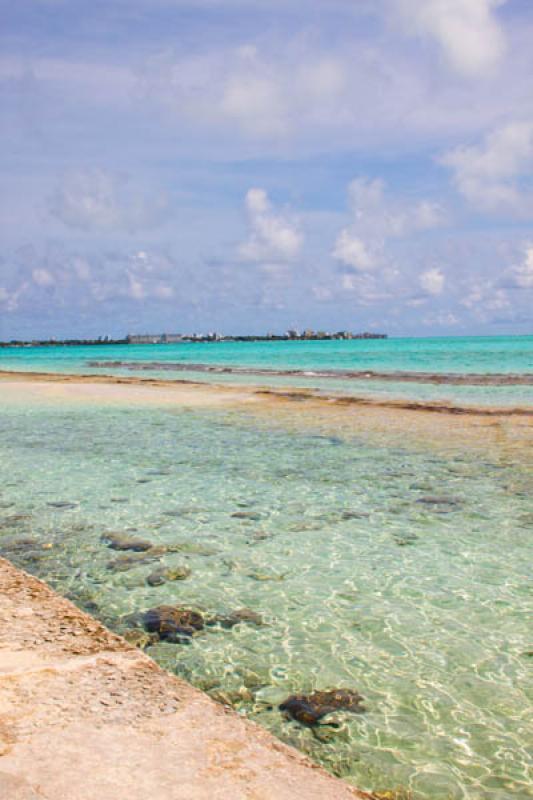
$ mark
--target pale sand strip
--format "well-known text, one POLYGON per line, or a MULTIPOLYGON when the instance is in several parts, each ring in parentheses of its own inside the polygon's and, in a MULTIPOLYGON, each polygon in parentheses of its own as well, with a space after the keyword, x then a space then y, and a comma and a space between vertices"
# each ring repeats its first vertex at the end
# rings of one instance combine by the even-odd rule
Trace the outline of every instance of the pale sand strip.
POLYGON ((306 390, 276 390, 254 386, 241 387, 200 383, 106 376, 81 376, 39 373, 12 373, 0 371, 0 407, 51 404, 55 406, 63 405, 132 407, 185 408, 227 409, 238 412, 242 420, 256 417, 287 428, 313 429, 334 435, 342 432, 372 438, 377 442, 401 445, 409 443, 417 447, 462 451, 474 448, 485 454, 491 451, 495 457, 531 464, 533 449, 533 408, 512 411, 480 408, 458 412, 447 406, 323 397, 306 390))
MULTIPOLYGON (((533 407, 503 407, 462 405, 446 400, 429 401, 387 398, 374 398, 367 396, 332 394, 325 394, 319 390, 300 388, 264 386, 257 384, 246 386, 176 379, 145 378, 108 375, 24 372, 17 372, 0 370, 0 383, 15 383, 19 384, 36 383, 48 385, 57 384, 66 385, 121 386, 164 389, 179 393, 189 399, 205 396, 205 404, 212 404, 223 398, 225 403, 231 403, 232 396, 236 402, 245 399, 274 398, 295 401, 319 401, 359 407, 415 411, 437 414, 493 417, 533 417, 533 407)), ((165 396, 160 392, 159 397, 165 396)))
POLYGON ((371 797, 330 776, 312 762, 265 731, 158 667, 153 661, 51 590, 48 586, 0 558, 0 798, 7 800, 232 800, 350 800, 371 797))

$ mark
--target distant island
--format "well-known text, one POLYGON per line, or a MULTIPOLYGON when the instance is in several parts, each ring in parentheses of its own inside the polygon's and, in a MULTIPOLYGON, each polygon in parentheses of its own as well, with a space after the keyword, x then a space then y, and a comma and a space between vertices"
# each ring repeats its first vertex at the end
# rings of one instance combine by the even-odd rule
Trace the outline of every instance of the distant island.
POLYGON ((373 339, 388 339, 387 334, 366 332, 354 333, 347 331, 330 332, 307 329, 302 332, 295 329, 290 329, 283 334, 268 333, 264 335, 224 335, 214 332, 209 333, 175 334, 170 333, 154 334, 128 334, 125 338, 115 339, 107 336, 94 339, 67 339, 61 340, 55 339, 26 341, 22 340, 12 340, 0 343, 0 347, 26 347, 108 345, 167 344, 197 342, 233 342, 308 341, 373 339))

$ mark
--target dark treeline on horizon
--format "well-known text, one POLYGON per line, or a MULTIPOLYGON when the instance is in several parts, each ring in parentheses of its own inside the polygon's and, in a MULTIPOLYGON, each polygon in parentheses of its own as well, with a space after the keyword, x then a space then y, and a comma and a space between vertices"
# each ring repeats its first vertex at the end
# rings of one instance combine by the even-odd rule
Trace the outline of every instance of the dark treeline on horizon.
POLYGON ((87 339, 42 339, 24 340, 14 339, 7 341, 0 341, 0 347, 82 346, 148 344, 167 344, 199 342, 260 342, 283 341, 314 341, 368 339, 386 339, 388 334, 364 332, 355 334, 345 331, 340 331, 335 333, 307 330, 301 333, 295 330, 290 330, 283 334, 249 335, 223 335, 215 333, 204 334, 176 335, 163 334, 159 335, 128 335, 123 338, 114 339, 107 336, 87 339))

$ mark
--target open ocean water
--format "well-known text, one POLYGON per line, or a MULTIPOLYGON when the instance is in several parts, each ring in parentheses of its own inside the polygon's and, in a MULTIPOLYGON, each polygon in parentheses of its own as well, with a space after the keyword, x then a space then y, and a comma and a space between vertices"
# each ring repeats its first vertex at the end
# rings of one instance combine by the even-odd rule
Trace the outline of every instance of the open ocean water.
MULTIPOLYGON (((116 630, 127 631, 131 614, 162 604, 180 604, 221 620, 244 608, 256 613, 234 626, 207 626, 186 643, 154 642, 146 651, 161 664, 266 727, 344 779, 369 790, 410 792, 414 800, 516 800, 530 796, 532 723, 531 554, 533 515, 531 465, 502 450, 423 446, 407 435, 401 445, 386 434, 328 430, 317 421, 290 427, 273 414, 255 415, 225 410, 92 405, 29 401, 0 405, 0 553, 45 580, 116 630), (332 688, 356 689, 364 698, 365 714, 336 713, 313 729, 285 717, 277 707, 288 695, 332 688), (109 532, 146 539, 160 548, 154 555, 115 552, 106 542, 109 532), (183 580, 148 581, 161 566, 182 570, 183 580)), ((42 349, 0 352, 0 368, 88 373, 88 360, 162 361, 304 370, 327 369, 532 374, 533 337, 502 339, 401 341, 271 345, 199 345, 42 349)), ((506 390, 509 404, 525 405, 531 386, 469 386, 476 400, 504 405, 497 392, 506 390)), ((428 391, 454 393, 465 386, 421 385, 428 391)), ((404 385, 405 396, 419 398, 419 383, 404 385)), ((226 379, 250 382, 250 378, 229 373, 226 379)), ((204 379, 219 382, 219 374, 204 373, 204 379)))

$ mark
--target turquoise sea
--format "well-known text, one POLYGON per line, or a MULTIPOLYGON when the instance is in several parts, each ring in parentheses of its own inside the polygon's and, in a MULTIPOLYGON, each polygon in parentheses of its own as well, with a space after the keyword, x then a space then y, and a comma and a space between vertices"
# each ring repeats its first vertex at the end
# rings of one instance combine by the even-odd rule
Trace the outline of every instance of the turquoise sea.
MULTIPOLYGON (((221 618, 245 607, 259 615, 263 624, 210 625, 187 643, 154 642, 147 650, 158 662, 270 730, 346 780, 371 791, 399 791, 398 798, 442 800, 516 800, 530 796, 532 739, 531 536, 533 531, 532 464, 509 447, 423 442, 408 433, 400 440, 386 431, 350 430, 298 413, 298 425, 276 413, 131 404, 126 399, 113 405, 50 398, 12 400, 0 382, 0 554, 41 577, 112 628, 127 632, 133 614, 161 604, 178 604, 221 618), (356 689, 364 698, 365 714, 338 712, 313 729, 285 717, 277 707, 288 695, 332 688, 356 689), (109 532, 145 539, 161 548, 152 555, 116 552, 106 543, 109 532), (159 566, 187 568, 188 577, 154 585, 147 580, 159 566)), ((121 372, 121 368, 88 368, 88 360, 182 362, 284 370, 356 370, 533 375, 533 337, 492 339, 232 345, 200 345, 0 350, 0 369, 76 372, 121 372)), ((420 388, 456 399, 468 387, 472 398, 495 405, 526 405, 531 385, 465 386, 407 383, 404 396, 419 398, 420 388)), ((300 383, 302 376, 260 375, 259 383, 300 383)), ((351 384, 348 378, 321 380, 322 391, 351 384)), ((220 382, 221 375, 192 370, 193 378, 220 382)), ((225 379, 250 383, 251 375, 228 373, 225 379)), ((383 393, 397 392, 396 384, 384 382, 383 393)), ((375 381, 367 381, 365 392, 375 391, 375 381)))
POLYGON ((256 383, 283 386, 289 385, 316 388, 322 391, 363 396, 438 401, 470 405, 533 405, 533 336, 515 337, 480 337, 296 342, 259 342, 185 343, 181 344, 22 348, 0 350, 0 369, 98 374, 131 375, 247 384, 256 383), (472 384, 468 378, 491 375, 528 377, 529 383, 472 384), (464 376, 465 384, 428 382, 428 376, 464 376), (406 382, 398 373, 419 373, 419 380, 406 382), (350 377, 350 373, 376 372, 376 378, 350 377), (205 371, 219 367, 219 372, 205 371), (324 377, 323 371, 333 374, 324 377))

